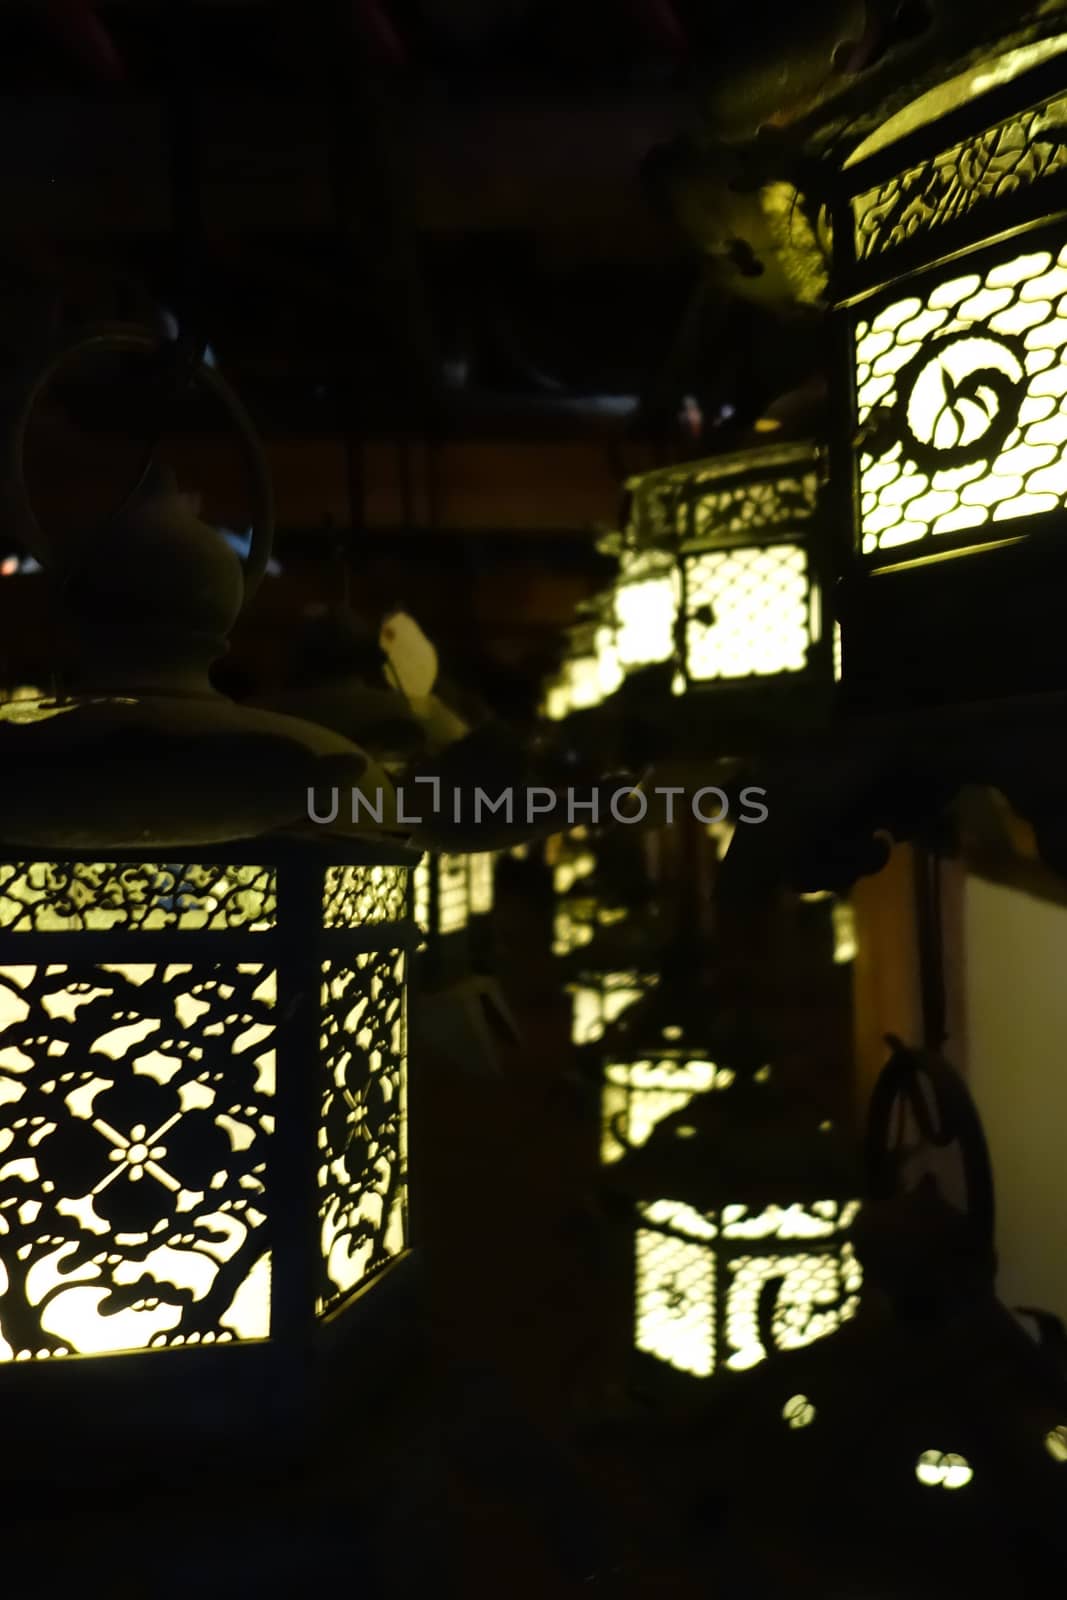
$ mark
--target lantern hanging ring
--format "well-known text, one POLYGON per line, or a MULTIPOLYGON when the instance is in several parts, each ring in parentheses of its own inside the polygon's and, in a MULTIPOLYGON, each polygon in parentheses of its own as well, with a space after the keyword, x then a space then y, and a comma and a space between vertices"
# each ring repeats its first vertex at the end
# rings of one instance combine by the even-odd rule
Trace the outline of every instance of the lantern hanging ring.
MULTIPOLYGON (((9 436, 7 452, 9 503, 18 533, 34 556, 47 566, 62 568, 69 566, 55 542, 43 532, 31 506, 24 471, 25 438, 34 409, 60 372, 73 362, 97 355, 142 355, 150 358, 164 353, 172 341, 150 329, 133 324, 112 324, 90 329, 56 350, 25 384, 9 436)), ((273 544, 274 524, 273 490, 265 454, 252 420, 242 402, 216 369, 200 359, 192 364, 190 377, 220 403, 237 434, 251 481, 254 511, 249 553, 243 565, 245 603, 253 596, 266 571, 273 544)))

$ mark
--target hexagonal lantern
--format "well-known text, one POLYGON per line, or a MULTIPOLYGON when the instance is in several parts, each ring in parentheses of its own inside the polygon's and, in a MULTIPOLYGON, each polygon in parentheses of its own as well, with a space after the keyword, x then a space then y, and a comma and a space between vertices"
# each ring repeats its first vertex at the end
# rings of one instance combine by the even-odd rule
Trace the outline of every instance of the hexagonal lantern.
POLYGON ((341 846, 324 849, 268 837, 251 846, 203 851, 179 864, 124 852, 107 861, 4 856, 0 870, 0 1391, 11 1431, 20 1415, 69 1430, 68 1406, 85 1426, 205 1434, 291 1421, 309 1401, 301 1369, 316 1347, 336 1336, 359 1295, 408 1250, 406 1204, 405 973, 409 935, 406 904, 410 859, 341 846))
POLYGON ((803 1346, 834 1331, 857 1310, 861 1274, 846 1233, 857 1212, 858 1175, 839 1131, 779 1084, 758 1043, 714 1026, 695 986, 666 979, 657 991, 622 1015, 601 1041, 602 1162, 607 1190, 619 1209, 632 1256, 623 1276, 628 1284, 635 1370, 638 1381, 669 1393, 689 1381, 752 1368, 774 1351, 803 1346))
POLYGON ((840 600, 846 692, 856 703, 948 702, 1067 687, 1067 672, 1059 639, 1059 596, 1066 573, 1067 409, 1062 372, 1067 336, 1067 231, 1062 220, 1067 184, 1063 139, 1067 57, 1048 40, 969 65, 887 119, 853 151, 833 181, 834 297, 837 306, 836 379, 842 399, 836 418, 832 477, 843 540, 839 555, 845 577, 840 600))
POLYGON ((809 443, 762 448, 653 471, 628 481, 631 509, 626 529, 602 542, 602 549, 618 556, 621 568, 614 589, 615 646, 624 673, 659 664, 672 667, 672 692, 680 695, 696 689, 739 690, 810 679, 829 667, 822 615, 822 552, 819 540, 817 453, 809 443))

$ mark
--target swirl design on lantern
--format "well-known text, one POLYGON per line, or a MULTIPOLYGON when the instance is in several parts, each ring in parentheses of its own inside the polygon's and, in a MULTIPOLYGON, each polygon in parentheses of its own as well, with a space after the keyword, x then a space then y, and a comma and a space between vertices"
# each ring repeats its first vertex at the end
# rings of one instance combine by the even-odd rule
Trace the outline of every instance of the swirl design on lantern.
POLYGON ((856 389, 862 550, 867 555, 984 527, 976 542, 993 535, 991 525, 1056 510, 1067 500, 1067 246, 1055 257, 1047 250, 1019 254, 1011 245, 983 273, 947 268, 922 299, 914 293, 884 304, 855 328, 856 389))

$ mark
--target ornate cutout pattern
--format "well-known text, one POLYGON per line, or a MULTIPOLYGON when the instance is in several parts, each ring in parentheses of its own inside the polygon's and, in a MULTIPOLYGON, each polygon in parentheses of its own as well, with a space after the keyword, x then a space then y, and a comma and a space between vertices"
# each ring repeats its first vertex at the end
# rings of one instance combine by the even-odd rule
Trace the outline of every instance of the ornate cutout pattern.
POLYGON ((855 328, 857 410, 859 423, 862 550, 868 554, 964 531, 1001 523, 1059 508, 1067 499, 1067 370, 1062 357, 1067 340, 1067 246, 1055 260, 1049 251, 1004 256, 985 271, 946 276, 922 300, 916 295, 898 299, 855 328))
POLYGON ((100 964, 0 967, 0 1102, 7 1110, 0 1136, 0 1360, 103 1353, 267 1337, 270 1330, 270 1259, 266 1244, 268 1149, 273 1128, 275 972, 263 964, 100 964))
POLYGON ((754 1214, 740 1204, 706 1215, 672 1199, 640 1204, 636 1246, 635 1347, 684 1372, 700 1377, 711 1376, 719 1365, 737 1371, 755 1366, 769 1355, 760 1337, 760 1311, 768 1291, 773 1297, 771 1326, 776 1350, 799 1348, 835 1331, 858 1310, 862 1273, 850 1244, 841 1237, 854 1218, 859 1204, 828 1201, 811 1206, 770 1207, 754 1214), (739 1248, 743 1240, 761 1241, 764 1251, 739 1248))
POLYGON ((591 976, 584 982, 571 986, 573 1004, 572 1021, 572 1042, 577 1046, 595 1043, 602 1037, 607 1027, 616 1021, 628 1007, 644 997, 655 985, 657 978, 654 974, 643 975, 635 971, 620 971, 591 976))
POLYGON ((1060 98, 1020 116, 1014 117, 959 143, 853 199, 856 256, 861 261, 898 247, 914 236, 953 221, 982 204, 1032 184, 1067 167, 1067 99, 1060 98))
POLYGON ((813 517, 816 508, 818 479, 813 471, 799 476, 724 485, 712 479, 705 488, 699 476, 694 479, 691 492, 695 497, 691 537, 701 540, 732 540, 774 529, 798 528, 813 517))
POLYGON ((725 550, 710 550, 684 558, 686 594, 685 645, 689 678, 696 683, 802 671, 807 665, 809 645, 817 638, 819 614, 810 589, 806 551, 797 544, 783 544, 725 550))
POLYGON ((326 870, 325 880, 323 925, 326 929, 349 928, 402 919, 405 913, 408 868, 396 865, 332 866, 326 870))
POLYGON ((322 1278, 315 1308, 322 1316, 383 1270, 407 1245, 407 1158, 406 1055, 403 951, 358 954, 351 965, 325 961, 322 968, 321 1069, 323 1074, 318 1177, 322 1278))
POLYGON ((274 927, 276 919, 276 873, 265 866, 137 863, 36 862, 0 864, 0 932, 7 933, 169 929, 258 932, 274 927))

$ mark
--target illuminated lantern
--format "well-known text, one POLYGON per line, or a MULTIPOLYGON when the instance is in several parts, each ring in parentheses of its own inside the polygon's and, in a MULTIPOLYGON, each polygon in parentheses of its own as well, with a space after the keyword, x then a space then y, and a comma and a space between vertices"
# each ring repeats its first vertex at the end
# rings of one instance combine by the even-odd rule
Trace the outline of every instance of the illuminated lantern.
POLYGON ((623 677, 610 616, 604 615, 600 602, 593 602, 586 608, 591 614, 583 617, 568 630, 566 648, 559 672, 545 689, 543 713, 548 720, 560 721, 578 711, 593 709, 602 704, 618 687, 623 677))
MULTIPOLYGON (((740 1540, 756 1526, 773 1525, 784 1550, 805 1539, 805 1569, 822 1580, 812 1593, 845 1593, 861 1569, 878 1578, 876 1593, 932 1595, 981 1571, 1005 1593, 1037 1593, 1061 1571, 1067 1548, 1062 1511, 1067 1479, 1067 1375, 1063 1361, 1064 1331, 1053 1318, 1030 1311, 1015 1316, 996 1297, 992 1174, 980 1122, 964 1083, 943 1060, 896 1046, 873 1094, 867 1142, 869 1197, 852 1231, 866 1277, 858 1316, 836 1336, 807 1350, 790 1352, 711 1401, 703 1450, 705 1491, 719 1497, 740 1540), (831 1480, 844 1537, 811 1538, 825 1486, 831 1480)), ((768 1593, 762 1570, 751 1573, 758 1591, 768 1593)))
POLYGON ((821 548, 816 540, 819 478, 814 447, 801 444, 757 449, 654 471, 630 480, 631 514, 625 531, 604 542, 603 549, 618 554, 621 571, 614 590, 617 656, 625 672, 656 664, 671 664, 673 693, 803 681, 829 668, 822 614, 821 548))
POLYGON ((779 1087, 756 1042, 719 1037, 706 1020, 709 1003, 678 1009, 680 985, 668 984, 625 1014, 602 1040, 602 1160, 607 1190, 620 1210, 631 1242, 632 1334, 639 1384, 668 1391, 680 1382, 751 1368, 773 1352, 802 1346, 833 1332, 857 1310, 861 1273, 846 1233, 858 1210, 858 1183, 849 1154, 833 1126, 779 1087))
POLYGON ((1061 36, 979 62, 896 113, 852 151, 837 178, 833 204, 834 278, 842 397, 832 473, 841 527, 852 531, 840 601, 844 684, 854 703, 947 702, 1064 687, 1067 677, 1060 640, 1059 595, 1067 570, 1063 536, 1067 490, 1067 395, 1063 377, 1067 330, 1067 232, 1062 221, 1067 182, 1064 142, 1067 66, 1061 36))
MULTIPOLYGON (((102 1436, 122 1438, 122 1464, 179 1450, 288 1449, 318 1423, 330 1348, 367 1323, 368 1289, 407 1254, 406 995, 411 853, 403 844, 362 841, 308 820, 308 786, 322 780, 356 783, 375 771, 355 744, 313 723, 236 706, 213 689, 207 673, 270 551, 269 485, 247 575, 226 543, 157 477, 84 547, 41 548, 45 566, 60 577, 77 646, 77 693, 0 705, 0 747, 7 775, 0 803, 0 1410, 18 1469, 47 1469, 58 1450, 96 1472, 102 1436)), ((137 331, 89 341, 89 348, 151 354, 155 342, 137 331)))

